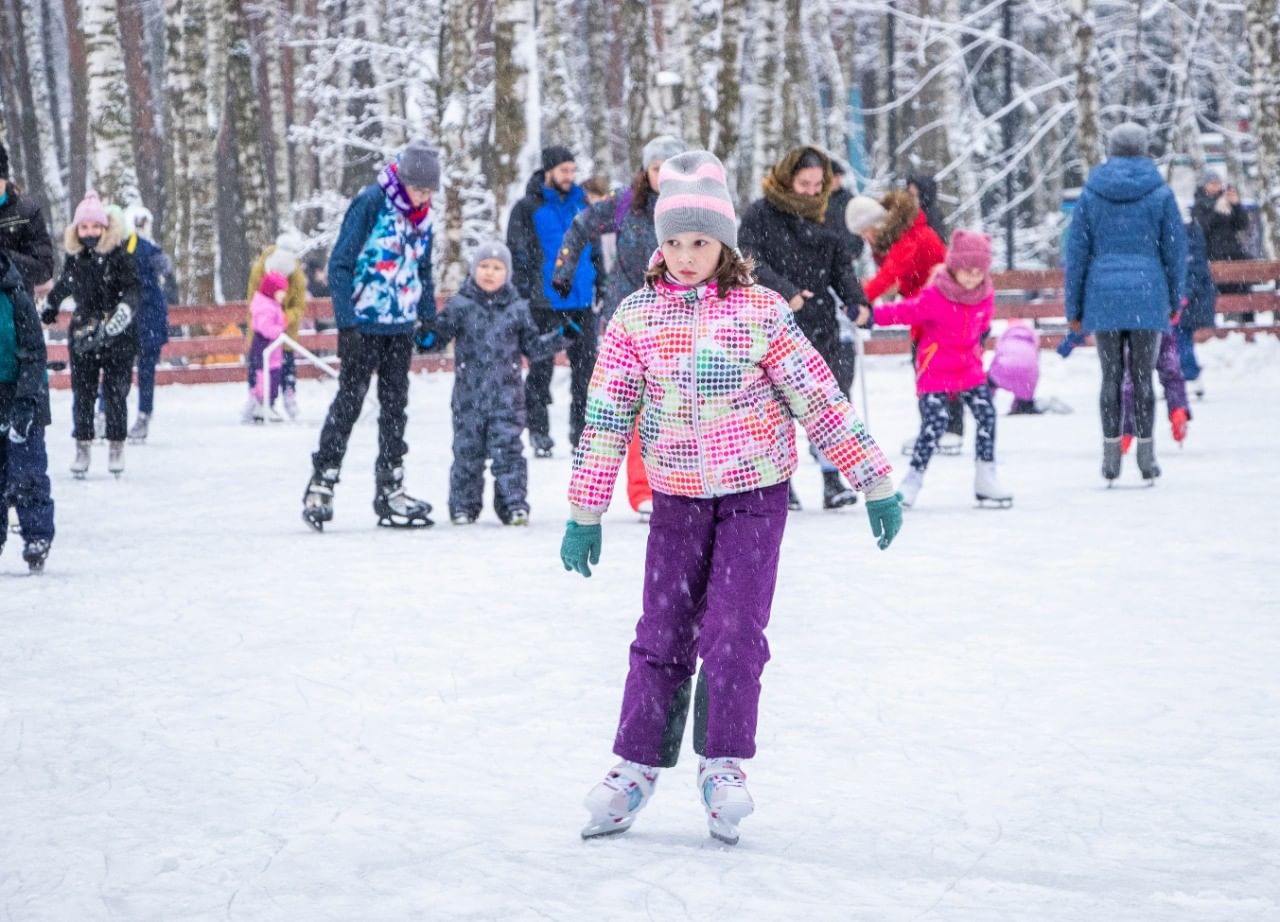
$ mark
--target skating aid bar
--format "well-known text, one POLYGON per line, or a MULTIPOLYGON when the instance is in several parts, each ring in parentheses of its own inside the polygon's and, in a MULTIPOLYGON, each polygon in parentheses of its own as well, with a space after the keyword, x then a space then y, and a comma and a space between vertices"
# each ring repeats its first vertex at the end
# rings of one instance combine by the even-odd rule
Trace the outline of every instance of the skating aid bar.
POLYGON ((324 371, 328 375, 336 380, 339 376, 339 372, 329 363, 306 348, 285 333, 281 333, 278 337, 265 347, 263 354, 261 374, 265 376, 259 379, 261 387, 260 410, 265 419, 270 397, 270 359, 274 351, 286 345, 290 345, 295 353, 302 355, 324 371))

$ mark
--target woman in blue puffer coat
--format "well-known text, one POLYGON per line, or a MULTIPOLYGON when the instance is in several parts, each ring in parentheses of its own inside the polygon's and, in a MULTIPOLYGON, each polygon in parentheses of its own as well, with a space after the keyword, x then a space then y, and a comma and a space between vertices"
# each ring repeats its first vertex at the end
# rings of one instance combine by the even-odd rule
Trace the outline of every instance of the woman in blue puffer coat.
POLYGON ((1122 388, 1127 352, 1134 383, 1137 445, 1136 459, 1143 478, 1149 481, 1160 475, 1153 446, 1155 400, 1153 374, 1161 337, 1179 310, 1185 286, 1187 240, 1174 195, 1147 154, 1148 130, 1134 123, 1124 123, 1113 129, 1108 138, 1108 160, 1091 171, 1072 217, 1066 252, 1065 291, 1066 317, 1074 333, 1093 333, 1102 369, 1100 405, 1104 440, 1102 474, 1109 482, 1119 477, 1121 464, 1122 388))

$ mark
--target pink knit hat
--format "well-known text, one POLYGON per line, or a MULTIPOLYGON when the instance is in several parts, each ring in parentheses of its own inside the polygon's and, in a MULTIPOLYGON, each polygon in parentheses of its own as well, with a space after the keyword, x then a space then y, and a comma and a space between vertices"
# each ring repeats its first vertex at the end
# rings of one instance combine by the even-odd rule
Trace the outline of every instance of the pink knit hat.
POLYGON ((976 269, 986 272, 990 270, 992 255, 990 237, 979 232, 960 229, 954 232, 946 259, 946 265, 949 270, 976 269))
POLYGON ((96 191, 90 190, 86 192, 84 199, 77 206, 74 214, 73 223, 77 225, 83 223, 92 222, 106 226, 110 223, 107 212, 96 191))
POLYGON ((284 274, 277 272, 267 272, 263 276, 259 286, 259 292, 269 298, 274 298, 275 294, 281 291, 287 291, 289 284, 289 280, 284 274))

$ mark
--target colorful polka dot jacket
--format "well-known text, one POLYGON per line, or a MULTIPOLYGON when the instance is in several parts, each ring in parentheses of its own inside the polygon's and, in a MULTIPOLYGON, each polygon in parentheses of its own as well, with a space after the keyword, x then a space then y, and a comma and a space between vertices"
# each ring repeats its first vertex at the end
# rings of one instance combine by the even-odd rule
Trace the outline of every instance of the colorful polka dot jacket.
POLYGON ((573 505, 596 513, 606 510, 638 416, 643 457, 652 489, 669 495, 706 498, 748 491, 788 481, 798 464, 793 419, 803 425, 811 441, 862 492, 892 472, 888 460, 839 389, 824 360, 802 334, 781 295, 760 285, 736 289, 722 299, 713 284, 694 289, 662 281, 631 294, 619 307, 602 338, 588 398, 586 425, 576 452, 568 497, 573 505))

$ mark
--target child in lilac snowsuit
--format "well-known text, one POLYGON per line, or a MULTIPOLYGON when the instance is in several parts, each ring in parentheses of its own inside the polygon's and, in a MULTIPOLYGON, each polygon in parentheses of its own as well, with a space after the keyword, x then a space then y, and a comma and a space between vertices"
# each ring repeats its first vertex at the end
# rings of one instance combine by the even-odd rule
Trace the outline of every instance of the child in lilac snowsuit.
POLYGON ((868 499, 867 511, 881 548, 887 547, 903 521, 888 462, 840 390, 826 363, 804 336, 782 296, 754 282, 737 246, 737 226, 722 164, 708 151, 690 151, 664 161, 654 221, 660 246, 643 288, 623 300, 605 331, 589 391, 586 422, 575 456, 569 491, 571 514, 560 551, 563 565, 588 577, 601 552, 601 525, 636 424, 654 500, 648 544, 642 617, 637 625, 613 752, 623 758, 585 800, 593 819, 581 833, 586 838, 626 831, 653 791, 660 767, 675 765, 698 657, 703 661, 706 724, 695 717, 695 748, 702 756, 698 781, 712 836, 732 844, 738 839, 737 822, 753 811, 740 762, 754 755, 761 675, 770 653, 764 634, 770 613, 788 504, 788 482, 797 465, 793 419, 803 423, 811 439, 868 499))
POLYGON ((264 353, 267 347, 285 331, 286 321, 283 305, 290 281, 282 272, 268 272, 263 275, 261 283, 250 304, 250 310, 253 334, 249 355, 249 366, 254 372, 252 390, 259 407, 255 414, 255 420, 261 421, 261 407, 264 401, 264 379, 269 377, 269 404, 273 419, 280 419, 274 408, 280 389, 284 359, 283 349, 278 348, 272 353, 267 374, 262 374, 264 353))
POLYGON ((1035 329, 1024 323, 1013 321, 998 339, 988 371, 988 380, 992 386, 1010 391, 1015 398, 1009 415, 1038 413, 1034 400, 1039 374, 1039 340, 1035 329))

